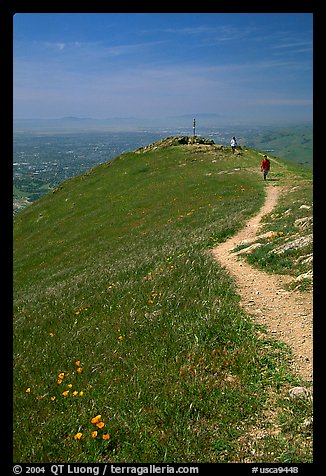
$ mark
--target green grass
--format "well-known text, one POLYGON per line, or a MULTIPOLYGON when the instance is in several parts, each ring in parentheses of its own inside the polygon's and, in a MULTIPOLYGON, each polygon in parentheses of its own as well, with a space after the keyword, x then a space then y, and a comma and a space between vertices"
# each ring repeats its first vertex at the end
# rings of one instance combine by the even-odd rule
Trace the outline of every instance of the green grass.
POLYGON ((307 125, 284 127, 261 130, 254 139, 249 142, 254 142, 256 148, 260 148, 264 150, 274 149, 274 154, 295 164, 305 164, 309 167, 313 167, 313 126, 307 124, 307 125))
MULTIPOLYGON (((282 246, 313 234, 313 201, 312 174, 307 169, 289 164, 287 168, 279 177, 281 183, 284 188, 277 205, 273 211, 263 217, 260 233, 271 232, 269 237, 255 240, 264 245, 255 249, 249 254, 244 255, 245 259, 251 264, 270 273, 286 274, 297 278, 313 270, 310 258, 313 252, 313 244, 312 240, 305 245, 287 249, 279 254, 278 252, 282 246)), ((301 278, 291 283, 290 288, 306 291, 312 289, 312 279, 301 278)), ((273 168, 275 164, 271 163, 273 168)))
MULTIPOLYGON (((238 294, 228 275, 211 257, 209 249, 238 230, 250 216, 258 211, 264 200, 264 184, 258 171, 261 158, 256 151, 248 150, 233 158, 228 148, 179 145, 123 155, 67 182, 17 215, 14 233, 14 461, 20 462, 152 462, 311 461, 311 434, 301 423, 310 415, 311 407, 287 399, 288 388, 301 382, 288 370, 289 349, 257 336, 257 328, 240 307, 238 294), (90 420, 100 414, 105 427, 99 428, 90 420), (265 438, 255 438, 258 430, 263 432, 265 438), (73 437, 82 432, 80 441, 73 437), (267 420, 266 411, 274 416, 267 420)), ((283 163, 274 170, 280 181, 286 180, 287 165, 283 163)))

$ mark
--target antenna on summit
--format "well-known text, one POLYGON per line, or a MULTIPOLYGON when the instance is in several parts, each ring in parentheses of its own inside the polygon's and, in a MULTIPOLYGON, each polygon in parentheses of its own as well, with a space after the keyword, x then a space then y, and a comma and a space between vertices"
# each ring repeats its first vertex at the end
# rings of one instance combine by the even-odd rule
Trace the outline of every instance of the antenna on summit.
POLYGON ((196 135, 195 131, 196 123, 195 117, 193 120, 193 135, 194 139, 196 135))

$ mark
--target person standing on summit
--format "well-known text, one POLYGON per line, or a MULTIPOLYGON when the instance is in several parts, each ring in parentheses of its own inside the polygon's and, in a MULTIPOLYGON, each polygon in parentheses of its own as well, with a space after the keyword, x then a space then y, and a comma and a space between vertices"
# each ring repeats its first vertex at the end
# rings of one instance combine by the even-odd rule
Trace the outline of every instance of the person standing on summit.
POLYGON ((235 137, 231 137, 233 138, 231 139, 230 143, 232 150, 232 152, 233 154, 237 145, 237 142, 235 137))

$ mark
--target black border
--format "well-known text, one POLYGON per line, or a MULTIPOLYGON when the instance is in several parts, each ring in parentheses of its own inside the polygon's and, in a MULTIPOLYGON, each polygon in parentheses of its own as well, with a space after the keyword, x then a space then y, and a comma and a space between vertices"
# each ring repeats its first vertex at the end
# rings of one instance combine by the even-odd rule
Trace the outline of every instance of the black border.
MULTIPOLYGON (((6 230, 1 249, 3 256, 1 262, 5 264, 5 275, 2 281, 2 295, 5 299, 5 333, 2 340, 6 343, 1 346, 2 354, 2 394, 6 409, 2 414, 5 418, 2 425, 1 461, 8 470, 3 470, 4 474, 13 474, 12 449, 12 423, 13 404, 12 377, 12 303, 13 299, 12 280, 13 259, 12 232, 13 227, 12 198, 13 111, 12 107, 13 87, 13 17, 15 13, 312 13, 314 22, 314 78, 313 85, 314 105, 313 116, 315 147, 314 154, 314 252, 315 256, 314 275, 314 411, 315 415, 314 432, 314 462, 309 464, 221 463, 198 464, 194 462, 187 465, 168 464, 172 467, 199 467, 199 475, 205 474, 215 469, 223 475, 229 472, 240 474, 252 474, 252 467, 259 467, 258 474, 267 474, 266 468, 285 468, 298 467, 298 475, 307 474, 319 474, 323 458, 321 443, 322 428, 321 424, 322 410, 321 380, 322 364, 321 340, 322 332, 321 298, 322 292, 322 229, 323 223, 321 219, 326 212, 322 209, 322 173, 324 169, 322 122, 317 119, 322 110, 322 88, 320 84, 324 73, 319 70, 322 65, 323 54, 322 47, 322 33, 323 29, 321 7, 321 2, 297 0, 269 0, 259 1, 229 0, 206 5, 201 4, 198 9, 189 4, 190 9, 185 11, 185 5, 178 6, 173 2, 163 2, 157 11, 149 9, 147 4, 133 6, 95 0, 89 3, 89 8, 82 2, 73 5, 61 0, 55 1, 49 0, 43 3, 24 0, 3 0, 0 4, 0 50, 2 122, 2 140, 5 145, 1 163, 1 180, 3 230, 6 230)), ((22 464, 24 475, 26 467, 45 467, 45 474, 52 474, 50 463, 22 464)), ((79 468, 89 466, 104 468, 104 464, 70 464, 71 468, 79 468)), ((149 464, 129 464, 123 466, 149 467, 149 464)), ((68 464, 65 464, 61 474, 68 474, 68 464)), ((167 465, 155 464, 159 468, 167 465)), ((286 474, 294 472, 283 470, 286 474)), ((106 474, 111 474, 108 468, 106 474)))

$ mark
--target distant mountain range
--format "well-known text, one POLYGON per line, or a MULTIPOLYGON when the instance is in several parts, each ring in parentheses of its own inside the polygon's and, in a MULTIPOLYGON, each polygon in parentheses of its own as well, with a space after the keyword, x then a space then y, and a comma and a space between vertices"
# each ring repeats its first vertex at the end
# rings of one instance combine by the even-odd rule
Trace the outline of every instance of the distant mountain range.
MULTIPOLYGON (((40 131, 51 130, 63 131, 80 129, 87 130, 101 130, 106 129, 118 131, 131 130, 135 131, 145 129, 149 129, 181 127, 192 130, 193 120, 195 117, 198 130, 201 128, 234 127, 257 127, 261 127, 261 124, 256 124, 243 118, 236 121, 230 117, 216 113, 192 113, 194 114, 172 115, 167 117, 145 118, 130 116, 125 117, 119 116, 100 118, 72 116, 66 116, 59 118, 18 118, 13 121, 14 131, 25 130, 23 131, 36 130, 40 131)), ((290 124, 284 124, 286 127, 290 124)), ((265 125, 271 127, 272 125, 265 125)))

